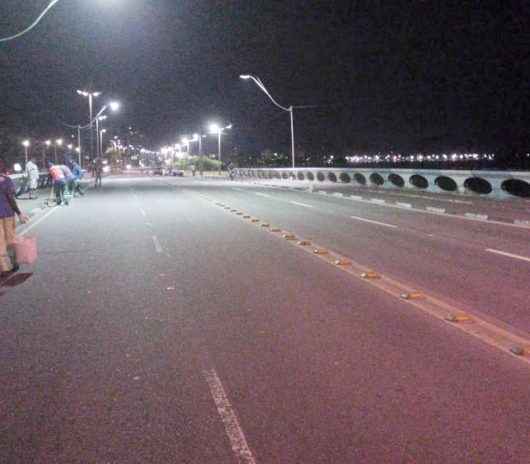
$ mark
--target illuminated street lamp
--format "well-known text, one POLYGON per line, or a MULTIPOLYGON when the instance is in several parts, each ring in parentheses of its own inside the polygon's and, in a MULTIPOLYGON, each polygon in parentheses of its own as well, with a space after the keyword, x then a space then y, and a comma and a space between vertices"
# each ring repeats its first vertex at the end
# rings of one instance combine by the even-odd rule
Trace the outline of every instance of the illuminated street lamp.
POLYGON ((274 105, 284 111, 289 112, 290 116, 291 136, 291 147, 292 163, 292 167, 295 168, 295 152, 294 131, 293 106, 285 107, 281 105, 277 102, 275 100, 266 88, 259 78, 251 75, 240 75, 240 78, 244 80, 251 80, 267 95, 274 105))
POLYGON ((104 120, 108 117, 103 114, 109 107, 111 111, 114 112, 118 111, 120 108, 120 103, 116 101, 112 101, 102 107, 98 113, 97 113, 95 118, 96 124, 97 148, 97 156, 102 155, 102 147, 100 145, 99 122, 104 120))
POLYGON ((211 123, 209 126, 209 130, 210 134, 219 136, 218 137, 218 159, 220 163, 219 167, 219 171, 221 171, 222 161, 222 152, 221 137, 224 130, 228 130, 232 128, 232 124, 230 124, 224 127, 219 126, 217 123, 211 123))
POLYGON ((54 146, 54 158, 56 165, 58 161, 57 152, 57 147, 61 147, 63 144, 63 139, 60 138, 56 140, 54 146))
POLYGON ((181 142, 186 148, 186 153, 190 154, 189 153, 190 144, 191 140, 190 140, 186 137, 182 137, 181 142))
POLYGON ((30 146, 30 141, 28 140, 24 140, 22 143, 23 146, 25 150, 25 162, 27 165, 28 159, 28 150, 30 146))
POLYGON ((88 98, 89 104, 90 138, 90 154, 92 158, 94 153, 93 148, 93 99, 101 95, 101 92, 91 92, 83 90, 77 90, 77 93, 82 96, 88 98))

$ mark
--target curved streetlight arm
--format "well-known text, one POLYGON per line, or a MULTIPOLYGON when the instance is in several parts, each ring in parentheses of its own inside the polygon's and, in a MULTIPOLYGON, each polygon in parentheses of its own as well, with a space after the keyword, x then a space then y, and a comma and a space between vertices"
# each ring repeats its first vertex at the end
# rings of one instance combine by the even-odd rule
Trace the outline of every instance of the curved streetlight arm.
POLYGON ((269 98, 273 103, 274 105, 283 110, 288 112, 292 110, 291 109, 283 106, 278 103, 272 96, 268 90, 266 88, 260 79, 252 75, 243 75, 245 76, 240 76, 241 78, 246 79, 251 79, 269 98))
POLYGON ((52 0, 50 3, 37 18, 33 23, 23 30, 11 36, 0 38, 0 43, 10 41, 20 37, 24 35, 29 32, 39 24, 42 19, 48 12, 59 0, 52 0))

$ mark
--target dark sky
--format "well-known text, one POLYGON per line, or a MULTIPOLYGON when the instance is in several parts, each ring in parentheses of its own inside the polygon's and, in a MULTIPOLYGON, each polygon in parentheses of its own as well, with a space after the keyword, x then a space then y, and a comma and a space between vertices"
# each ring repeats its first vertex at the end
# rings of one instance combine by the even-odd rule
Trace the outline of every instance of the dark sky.
MULTIPOLYGON (((295 113, 296 143, 308 152, 324 149, 331 152, 371 150, 495 150, 505 147, 529 148, 530 130, 529 82, 530 42, 528 28, 530 2, 488 1, 370 1, 224 0, 61 0, 39 27, 23 38, 0 46, 0 123, 35 135, 50 136, 60 130, 61 121, 75 123, 87 120, 87 102, 74 93, 77 88, 91 86, 123 101, 123 112, 114 118, 116 128, 130 124, 145 132, 153 148, 175 140, 178 134, 195 131, 211 119, 234 123, 233 133, 227 142, 240 146, 242 150, 289 149, 289 115, 273 107, 254 84, 237 79, 240 73, 257 74, 283 105, 315 104, 320 106, 295 113)), ((5 36, 25 26, 47 4, 47 0, 2 0, 0 7, 0 36, 5 36)))

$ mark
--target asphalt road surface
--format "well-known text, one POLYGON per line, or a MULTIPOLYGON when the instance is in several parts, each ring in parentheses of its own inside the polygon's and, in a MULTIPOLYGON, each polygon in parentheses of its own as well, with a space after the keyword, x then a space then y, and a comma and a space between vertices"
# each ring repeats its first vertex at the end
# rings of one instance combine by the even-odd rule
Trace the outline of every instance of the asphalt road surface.
POLYGON ((468 310, 525 338, 530 332, 529 290, 530 260, 528 228, 455 218, 313 193, 281 190, 224 181, 159 178, 113 178, 69 206, 47 210, 35 216, 25 233, 39 237, 40 262, 0 288, 0 429, 0 463, 370 463, 530 463, 530 364, 466 333, 349 274, 222 207, 226 205, 337 252, 451 305, 468 310))

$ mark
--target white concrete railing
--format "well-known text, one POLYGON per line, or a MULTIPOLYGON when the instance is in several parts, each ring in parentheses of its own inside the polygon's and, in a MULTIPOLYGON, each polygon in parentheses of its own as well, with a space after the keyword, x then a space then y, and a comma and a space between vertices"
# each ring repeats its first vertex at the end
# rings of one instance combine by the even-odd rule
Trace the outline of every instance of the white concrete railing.
POLYGON ((499 171, 445 170, 373 168, 296 168, 248 169, 240 168, 235 170, 236 176, 240 178, 280 183, 293 183, 305 185, 334 184, 350 185, 362 187, 376 187, 386 189, 394 189, 421 190, 438 193, 477 194, 499 198, 512 198, 517 197, 530 198, 530 171, 499 171))

